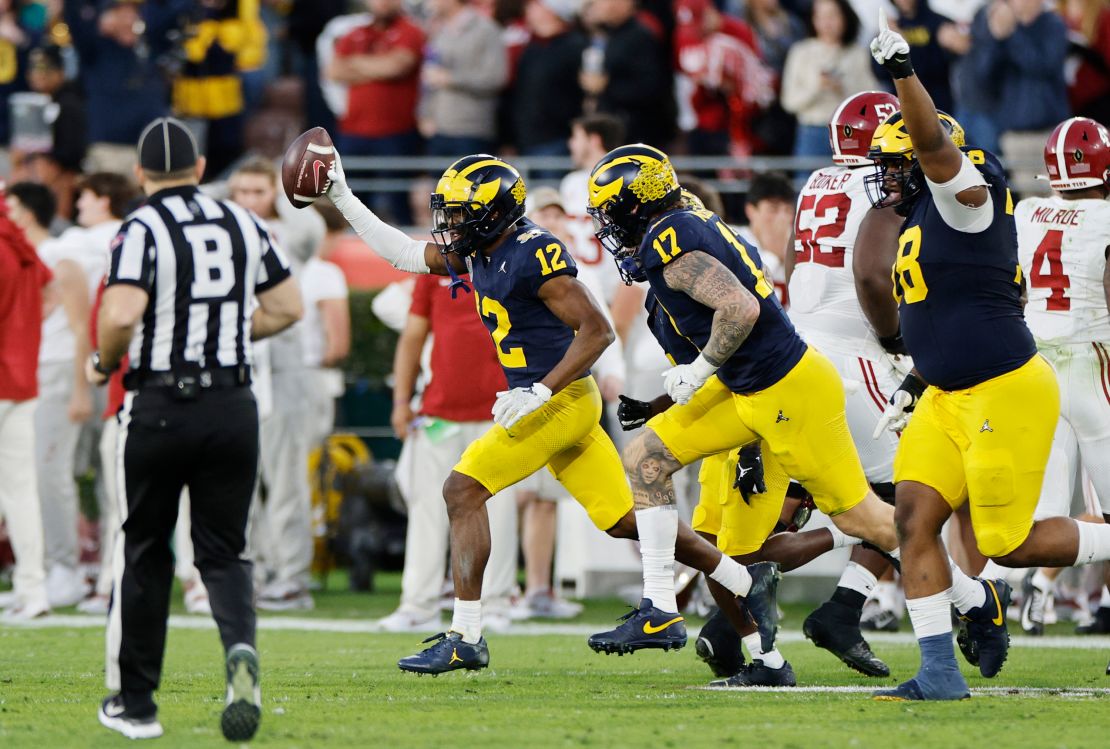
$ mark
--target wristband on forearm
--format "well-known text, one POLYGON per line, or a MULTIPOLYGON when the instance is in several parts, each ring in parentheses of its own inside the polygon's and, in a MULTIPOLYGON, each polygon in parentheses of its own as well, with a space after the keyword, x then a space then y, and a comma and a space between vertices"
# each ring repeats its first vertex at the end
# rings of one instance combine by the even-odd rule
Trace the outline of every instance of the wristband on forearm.
POLYGON ((897 389, 909 393, 913 398, 910 407, 905 410, 910 411, 921 397, 928 385, 917 375, 913 372, 909 372, 897 389))
POLYGON ((881 336, 877 339, 880 345, 887 353, 894 355, 908 355, 908 351, 905 344, 900 328, 895 333, 889 336, 881 336))
POLYGON ((902 79, 907 78, 916 74, 910 60, 910 56, 907 52, 906 54, 897 54, 887 59, 883 66, 891 75, 894 79, 902 79))

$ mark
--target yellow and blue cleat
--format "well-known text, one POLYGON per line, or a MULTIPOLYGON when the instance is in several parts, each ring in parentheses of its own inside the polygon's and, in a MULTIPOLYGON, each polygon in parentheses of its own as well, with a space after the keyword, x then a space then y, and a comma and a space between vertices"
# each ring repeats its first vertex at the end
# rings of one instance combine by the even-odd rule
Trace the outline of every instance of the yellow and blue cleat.
POLYGON ((476 645, 462 641, 462 634, 452 631, 446 633, 440 633, 424 640, 424 643, 434 642, 434 644, 417 654, 403 658, 398 661, 398 667, 402 670, 416 673, 437 675, 441 673, 462 669, 474 671, 489 667, 489 653, 486 641, 481 637, 476 645))
POLYGON ((982 606, 971 609, 959 617, 957 640, 960 649, 970 664, 978 666, 982 677, 991 678, 998 674, 1007 658, 1010 641, 1007 625, 1006 614, 1012 595, 1012 588, 1006 581, 1000 580, 980 580, 986 591, 986 601, 982 606))
POLYGON ((686 645, 687 637, 684 619, 681 614, 665 612, 654 607, 651 600, 646 598, 641 600, 638 606, 620 618, 623 622, 616 629, 593 635, 588 640, 588 646, 596 652, 621 655, 643 649, 655 648, 666 651, 680 649, 686 645))

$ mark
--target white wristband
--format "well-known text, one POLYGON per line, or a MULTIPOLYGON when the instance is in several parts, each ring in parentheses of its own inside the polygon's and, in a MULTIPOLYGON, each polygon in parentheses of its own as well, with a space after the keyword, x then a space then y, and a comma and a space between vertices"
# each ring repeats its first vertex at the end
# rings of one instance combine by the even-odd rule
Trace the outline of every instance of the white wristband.
POLYGON ((695 374, 703 382, 707 380, 717 371, 719 367, 709 362, 704 356, 704 354, 700 354, 691 364, 692 369, 695 374))
POLYGON ((363 241, 370 249, 399 270, 415 273, 426 273, 430 270, 425 259, 425 248, 427 243, 410 237, 399 230, 385 223, 360 201, 353 193, 347 192, 333 198, 333 202, 363 241))

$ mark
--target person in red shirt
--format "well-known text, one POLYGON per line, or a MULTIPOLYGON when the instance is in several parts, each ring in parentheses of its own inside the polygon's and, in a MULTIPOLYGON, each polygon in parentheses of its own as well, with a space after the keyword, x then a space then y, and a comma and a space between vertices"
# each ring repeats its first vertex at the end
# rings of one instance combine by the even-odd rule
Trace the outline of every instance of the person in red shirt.
MULTIPOLYGON (((492 409, 498 392, 509 389, 492 341, 474 307, 473 296, 463 293, 452 299, 449 278, 423 274, 416 279, 410 309, 395 352, 392 426, 399 437, 407 441, 396 473, 409 513, 401 602, 398 610, 378 623, 387 631, 440 631, 439 600, 446 569, 449 523, 441 487, 467 446, 492 427, 492 409), (432 344, 420 406, 414 410, 412 405, 424 347, 431 336, 432 344)), ((483 581, 483 618, 487 627, 508 626, 509 597, 515 585, 516 561, 516 508, 511 492, 502 492, 487 502, 492 543, 483 581)))
MULTIPOLYGON (((331 81, 349 86, 346 111, 338 116, 338 148, 347 156, 406 156, 418 154, 422 146, 417 128, 416 110, 420 87, 420 69, 426 36, 417 24, 402 12, 402 0, 365 0, 374 19, 369 25, 357 27, 338 39, 335 45, 335 57, 325 69, 324 76, 331 81)), ((386 207, 396 224, 407 225, 413 223, 406 192, 388 193, 386 207)))
POLYGON ((33 619, 49 613, 45 585, 43 528, 37 490, 34 455, 35 435, 33 418, 38 393, 37 374, 44 306, 43 290, 53 277, 22 232, 7 215, 7 203, 0 183, 0 477, 0 515, 5 518, 16 561, 12 593, 5 596, 3 619, 33 619))

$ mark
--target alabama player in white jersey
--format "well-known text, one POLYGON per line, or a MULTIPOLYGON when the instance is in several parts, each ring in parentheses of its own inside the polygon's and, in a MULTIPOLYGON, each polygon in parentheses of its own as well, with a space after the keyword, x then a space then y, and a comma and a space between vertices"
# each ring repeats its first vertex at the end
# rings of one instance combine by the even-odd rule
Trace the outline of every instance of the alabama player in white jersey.
MULTIPOLYGON (((830 120, 829 133, 834 165, 814 171, 797 198, 793 252, 787 255, 788 292, 791 303, 789 314, 800 334, 834 363, 845 382, 856 386, 847 388, 847 421, 867 477, 880 497, 893 501, 892 464, 898 441, 896 434, 886 431, 875 441, 871 437, 886 407, 888 396, 896 390, 910 364, 887 353, 861 309, 852 270, 852 255, 859 228, 872 209, 865 190, 864 178, 873 171, 873 164, 866 156, 875 129, 898 108, 897 98, 885 92, 862 92, 843 101, 830 120)), ((832 598, 811 614, 802 627, 807 637, 852 665, 844 654, 846 633, 863 642, 858 626, 863 604, 876 587, 878 578, 890 569, 886 559, 874 551, 857 546, 832 598)))
MULTIPOLYGON (((1055 366, 1060 384, 1061 414, 1053 451, 1045 477, 1036 518, 1068 515, 1071 507, 1071 488, 1076 465, 1063 456, 1067 439, 1078 440, 1079 457, 1098 494, 1103 516, 1110 522, 1110 311, 1110 270, 1107 260, 1110 244, 1110 134, 1104 126, 1089 118, 1075 117, 1058 124, 1046 143, 1044 159, 1053 196, 1022 199, 1015 210, 1020 262, 1029 287, 1025 316, 1041 354, 1055 366)), ((1026 579, 1022 618, 1023 629, 1035 635, 1043 632, 1044 610, 1057 570, 1042 569, 1026 579)))

